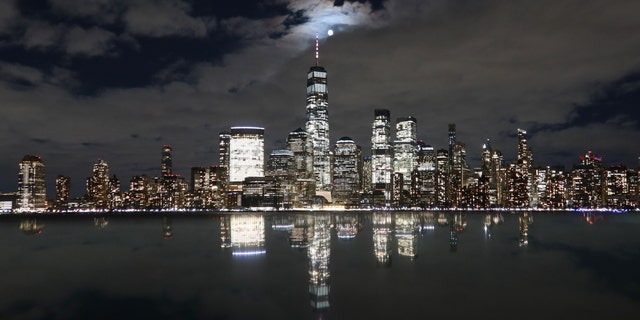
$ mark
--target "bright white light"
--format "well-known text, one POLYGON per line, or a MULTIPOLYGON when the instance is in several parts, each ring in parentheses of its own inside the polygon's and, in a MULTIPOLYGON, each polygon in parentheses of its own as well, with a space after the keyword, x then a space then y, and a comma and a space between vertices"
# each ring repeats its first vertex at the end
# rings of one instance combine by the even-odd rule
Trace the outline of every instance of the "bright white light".
POLYGON ((327 33, 329 35, 327 36, 332 36, 334 33, 335 32, 331 29, 329 29, 327 33))

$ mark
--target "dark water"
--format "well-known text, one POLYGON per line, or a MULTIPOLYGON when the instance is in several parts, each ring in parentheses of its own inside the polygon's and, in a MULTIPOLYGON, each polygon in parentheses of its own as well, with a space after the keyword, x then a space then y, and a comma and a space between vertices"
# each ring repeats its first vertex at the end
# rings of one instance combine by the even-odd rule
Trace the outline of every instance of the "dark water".
POLYGON ((243 213, 238 215, 65 217, 40 217, 36 220, 12 216, 0 216, 0 319, 366 319, 455 318, 532 319, 536 318, 637 319, 640 311, 640 215, 613 215, 494 213, 441 214, 437 213, 346 213, 274 214, 256 215, 243 213))

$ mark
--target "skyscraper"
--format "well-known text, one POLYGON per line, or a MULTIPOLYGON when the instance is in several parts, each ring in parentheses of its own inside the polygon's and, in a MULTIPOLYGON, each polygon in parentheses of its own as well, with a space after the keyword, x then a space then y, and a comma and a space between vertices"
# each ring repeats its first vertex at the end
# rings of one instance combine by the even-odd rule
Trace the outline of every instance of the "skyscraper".
POLYGON ((162 148, 161 157, 162 155, 161 162, 161 168, 162 176, 164 177, 172 174, 172 157, 171 155, 172 149, 170 145, 164 145, 162 148))
POLYGON ((313 147, 313 172, 316 183, 316 191, 331 191, 331 185, 330 138, 328 115, 328 102, 327 73, 324 67, 318 65, 318 39, 316 36, 316 64, 310 68, 307 77, 306 120, 306 130, 309 134, 311 138, 313 147))
POLYGON ((350 137, 343 137, 337 141, 334 149, 333 192, 334 202, 347 204, 353 201, 358 191, 360 191, 362 171, 361 154, 361 149, 350 137))
POLYGON ((55 208, 57 209, 61 209, 65 207, 68 203, 70 199, 70 178, 65 176, 59 175, 56 177, 55 184, 56 191, 55 208))
POLYGON ((299 128, 289 133, 287 138, 286 145, 287 150, 293 151, 296 173, 296 178, 301 179, 311 178, 313 171, 313 144, 307 132, 301 128, 299 128))
POLYGON ((242 183, 246 177, 264 177, 264 128, 260 127, 232 127, 229 145, 229 181, 232 183, 242 183))
POLYGON ((225 131, 219 133, 219 164, 222 169, 222 173, 219 178, 221 182, 223 190, 227 190, 227 184, 229 180, 229 154, 230 156, 229 146, 231 137, 231 133, 225 131))
POLYGON ((16 210, 21 212, 42 211, 46 209, 47 205, 46 198, 45 175, 45 168, 44 164, 39 156, 29 155, 25 155, 19 164, 18 183, 18 196, 16 206, 16 210))
POLYGON ((417 121, 413 116, 398 118, 396 124, 396 139, 394 142, 393 170, 395 174, 402 174, 404 183, 403 181, 402 189, 407 193, 409 192, 411 184, 411 173, 417 165, 417 121))
POLYGON ((372 186, 374 193, 378 192, 383 192, 385 201, 390 201, 390 191, 391 175, 393 170, 392 159, 393 152, 391 144, 390 112, 386 109, 376 109, 374 112, 375 117, 372 126, 372 136, 371 141, 372 145, 371 160, 371 164, 372 186))
POLYGON ((109 166, 104 160, 100 159, 93 167, 93 176, 87 179, 87 194, 90 200, 94 203, 94 207, 100 209, 106 209, 109 204, 108 198, 109 188, 109 166))

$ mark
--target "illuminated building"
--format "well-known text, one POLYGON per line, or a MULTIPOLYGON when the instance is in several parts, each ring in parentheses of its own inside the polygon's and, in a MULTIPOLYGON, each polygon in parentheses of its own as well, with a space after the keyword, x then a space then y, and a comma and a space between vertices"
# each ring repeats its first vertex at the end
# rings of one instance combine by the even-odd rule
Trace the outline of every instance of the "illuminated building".
POLYGON ((371 142, 372 146, 371 159, 371 173, 372 187, 374 194, 374 203, 377 205, 389 203, 391 199, 391 177, 393 170, 393 166, 392 162, 393 156, 393 150, 391 144, 390 112, 386 109, 376 109, 374 112, 375 118, 372 125, 372 135, 371 142), (376 193, 382 194, 382 203, 376 200, 376 193))
POLYGON ((465 206, 464 191, 470 183, 472 178, 471 170, 466 160, 466 150, 464 144, 460 142, 456 142, 453 148, 453 153, 451 158, 452 166, 448 176, 449 184, 448 197, 447 202, 450 207, 461 207, 465 206))
POLYGON ((488 139, 482 147, 483 149, 481 160, 482 160, 481 175, 478 182, 478 195, 480 199, 480 207, 493 208, 501 206, 503 202, 503 198, 505 183, 502 173, 504 166, 503 156, 501 152, 492 148, 488 139))
POLYGON ((417 167, 411 172, 411 193, 410 193, 412 205, 423 207, 432 207, 436 205, 437 168, 436 157, 436 153, 433 147, 422 142, 418 142, 417 167))
POLYGON ((279 203, 279 207, 287 208, 291 208, 295 192, 296 172, 296 165, 293 151, 286 150, 273 150, 267 163, 266 176, 275 179, 276 183, 276 191, 278 199, 281 199, 279 203))
POLYGON ((295 168, 295 175, 294 190, 292 196, 292 206, 298 208, 311 206, 315 192, 315 179, 313 175, 313 144, 307 132, 301 128, 299 128, 289 133, 286 143, 286 148, 293 153, 295 168))
POLYGON ((410 116, 411 117, 398 118, 396 124, 396 139, 393 143, 393 170, 394 174, 401 174, 403 177, 403 191, 408 195, 410 190, 411 182, 411 173, 417 166, 417 122, 415 118, 410 116))
POLYGON ((533 181, 534 179, 532 173, 533 158, 531 149, 527 147, 526 131, 522 129, 518 129, 517 132, 518 137, 517 160, 514 168, 512 168, 511 179, 511 190, 509 205, 515 208, 521 208, 530 207, 533 199, 533 181))
POLYGON ((625 208, 634 207, 632 199, 632 191, 630 187, 628 171, 626 167, 618 165, 609 167, 606 171, 605 186, 604 194, 607 208, 625 208))
POLYGON ((246 177, 264 177, 264 128, 258 127, 231 127, 231 136, 229 144, 229 179, 230 183, 242 183, 246 177))
POLYGON ((318 39, 316 36, 316 56, 315 65, 311 67, 307 75, 306 114, 306 129, 311 139, 313 147, 313 172, 316 183, 316 191, 330 191, 332 186, 331 182, 330 141, 330 136, 328 112, 328 102, 327 73, 324 67, 318 65, 318 39))
POLYGON ((370 156, 366 156, 362 158, 362 182, 361 189, 366 193, 370 193, 372 189, 372 173, 371 158, 370 156))
POLYGON ((569 178, 570 185, 569 190, 569 206, 575 208, 597 208, 602 207, 604 203, 603 188, 604 179, 603 178, 604 170, 602 166, 602 158, 597 156, 589 150, 585 155, 580 157, 580 164, 574 165, 569 178))
POLYGON ((387 212, 374 212, 372 217, 373 227, 373 233, 374 253, 378 265, 387 267, 391 265, 391 243, 392 221, 392 215, 387 212))
POLYGON ((45 165, 40 157, 32 155, 25 155, 19 164, 18 181, 18 197, 16 203, 16 211, 21 212, 31 212, 44 211, 47 207, 45 177, 45 165))
POLYGON ((220 179, 226 169, 220 166, 212 166, 208 167, 191 167, 191 184, 190 189, 192 194, 191 205, 192 207, 201 209, 208 208, 218 208, 222 207, 222 182, 220 179))
POLYGON ((93 167, 93 175, 87 179, 87 192, 88 198, 93 204, 94 208, 99 209, 107 209, 109 206, 109 166, 104 160, 100 159, 93 167))
POLYGON ((286 203, 284 203, 284 196, 281 192, 277 179, 273 177, 246 177, 242 185, 241 203, 243 207, 252 208, 282 208, 286 203))
POLYGON ((335 203, 346 204, 355 202, 356 196, 360 190, 362 172, 361 153, 361 149, 350 137, 343 137, 337 141, 334 148, 333 165, 333 191, 332 195, 335 203))
POLYGON ((418 255, 417 250, 417 241, 419 225, 418 215, 414 213, 399 213, 395 215, 395 235, 397 242, 398 255, 405 256, 415 259, 418 255))
MULTIPOLYGON (((230 150, 229 146, 231 138, 231 132, 220 132, 219 135, 219 164, 222 171, 219 179, 221 183, 222 192, 226 192, 228 188, 229 178, 229 172, 230 150)), ((223 206, 227 206, 226 201, 223 206)))
POLYGON ((405 196, 403 187, 404 185, 404 176, 400 173, 392 173, 391 190, 391 202, 392 206, 398 208, 404 205, 405 196))
POLYGON ((436 176, 435 197, 436 195, 435 203, 436 207, 444 208, 448 206, 447 197, 447 191, 449 180, 448 178, 449 174, 449 162, 448 151, 445 149, 439 149, 436 153, 436 176))
MULTIPOLYGON (((265 224, 263 215, 231 215, 229 221, 229 240, 226 244, 232 248, 232 255, 237 256, 261 255, 266 253, 265 244, 265 224)), ((223 233, 221 233, 224 248, 225 246, 226 240, 223 233)), ((225 231, 222 227, 221 232, 225 231)))
POLYGON ((59 174, 56 178, 55 183, 56 191, 55 208, 59 210, 66 208, 67 204, 69 203, 70 197, 70 178, 59 174))
POLYGON ((150 201, 151 195, 153 188, 153 181, 148 176, 144 175, 138 176, 133 176, 130 180, 129 194, 128 195, 127 206, 134 209, 142 209, 150 207, 150 201))
POLYGON ((162 147, 161 158, 161 170, 162 176, 172 175, 172 154, 171 156, 172 149, 170 145, 165 145, 162 147))
POLYGON ((161 179, 155 179, 157 180, 155 184, 156 188, 155 192, 157 196, 156 201, 153 206, 157 208, 168 209, 176 209, 185 207, 188 184, 182 176, 175 174, 172 174, 165 176, 161 179))
POLYGON ((330 284, 330 272, 331 234, 331 216, 326 213, 315 213, 313 217, 314 226, 313 229, 313 239, 308 249, 309 265, 309 283, 310 305, 315 311, 320 312, 327 310, 330 306, 329 302, 330 284))
POLYGON ((108 196, 109 209, 119 208, 123 207, 124 200, 121 192, 120 181, 114 174, 109 180, 108 196))

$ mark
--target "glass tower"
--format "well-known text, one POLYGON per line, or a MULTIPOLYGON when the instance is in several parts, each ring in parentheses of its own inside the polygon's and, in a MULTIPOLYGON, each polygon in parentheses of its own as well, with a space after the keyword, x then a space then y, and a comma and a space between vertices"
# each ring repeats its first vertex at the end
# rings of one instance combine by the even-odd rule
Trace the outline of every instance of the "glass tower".
POLYGON ((316 183, 316 191, 331 191, 330 136, 328 116, 328 102, 327 73, 324 67, 318 65, 318 40, 316 37, 316 64, 310 68, 307 77, 306 121, 306 130, 309 134, 311 138, 313 147, 313 172, 316 183))
POLYGON ((386 202, 390 200, 389 185, 391 182, 391 175, 393 170, 392 163, 392 156, 393 152, 391 144, 390 112, 386 109, 378 109, 374 110, 375 118, 372 125, 372 136, 371 141, 372 145, 371 166, 371 177, 373 190, 383 190, 386 202))

